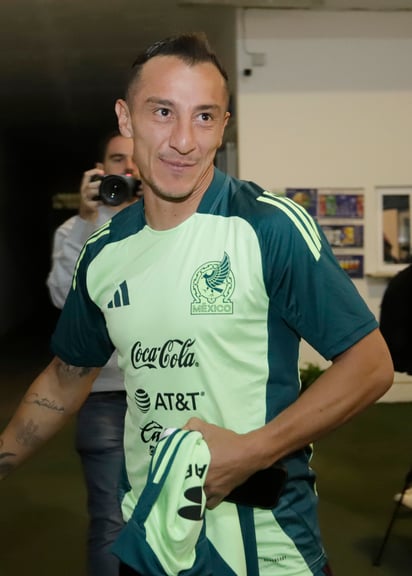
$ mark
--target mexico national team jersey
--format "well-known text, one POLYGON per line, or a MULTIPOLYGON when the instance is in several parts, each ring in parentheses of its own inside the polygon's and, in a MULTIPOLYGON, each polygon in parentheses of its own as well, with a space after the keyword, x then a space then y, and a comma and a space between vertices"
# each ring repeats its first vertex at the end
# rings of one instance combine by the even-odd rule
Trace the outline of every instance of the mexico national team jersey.
MULTIPOLYGON (((360 296, 347 274, 340 268, 323 234, 306 210, 286 197, 274 195, 253 183, 241 181, 217 171, 196 212, 176 228, 160 231, 151 229, 145 221, 143 200, 121 211, 90 237, 78 259, 71 289, 52 339, 53 352, 69 364, 80 366, 103 366, 117 347, 120 367, 124 372, 128 401, 125 432, 126 467, 130 489, 122 500, 125 519, 129 519, 146 482, 150 459, 164 427, 182 427, 192 415, 241 434, 262 427, 298 398, 300 387, 298 363, 300 339, 304 339, 327 360, 334 358, 377 327, 377 321, 360 296)), ((310 446, 283 459, 288 471, 288 483, 275 510, 250 510, 225 502, 205 515, 207 539, 237 576, 306 576, 316 572, 325 563, 316 514, 317 498, 314 474, 310 467, 311 450, 310 446)))

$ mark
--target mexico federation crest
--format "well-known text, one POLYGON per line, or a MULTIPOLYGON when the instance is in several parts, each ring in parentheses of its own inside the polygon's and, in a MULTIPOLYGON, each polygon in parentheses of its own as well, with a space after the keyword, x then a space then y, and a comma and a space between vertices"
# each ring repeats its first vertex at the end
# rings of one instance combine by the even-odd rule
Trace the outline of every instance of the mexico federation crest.
POLYGON ((196 270, 191 279, 191 292, 193 299, 191 306, 191 314, 195 315, 204 314, 233 314, 233 302, 230 300, 234 290, 235 283, 228 254, 225 252, 221 261, 213 261, 205 263, 196 270))

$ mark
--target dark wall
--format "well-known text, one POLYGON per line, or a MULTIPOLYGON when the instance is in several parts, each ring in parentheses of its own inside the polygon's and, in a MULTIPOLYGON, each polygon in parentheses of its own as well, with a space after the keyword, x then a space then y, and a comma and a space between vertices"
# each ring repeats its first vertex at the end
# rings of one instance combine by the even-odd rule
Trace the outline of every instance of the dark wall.
MULTIPOLYGON (((0 225, 2 229, 2 248, 3 260, 0 264, 2 288, 2 303, 0 309, 0 337, 17 331, 32 332, 42 335, 49 333, 57 317, 56 310, 51 305, 45 283, 50 264, 51 243, 54 228, 70 215, 65 211, 52 211, 52 195, 59 192, 77 192, 83 172, 93 166, 97 160, 98 141, 103 135, 102 128, 97 126, 84 126, 32 124, 3 130, 3 172, 2 176, 0 225)), ((115 125, 107 127, 106 131, 113 129, 115 125)))

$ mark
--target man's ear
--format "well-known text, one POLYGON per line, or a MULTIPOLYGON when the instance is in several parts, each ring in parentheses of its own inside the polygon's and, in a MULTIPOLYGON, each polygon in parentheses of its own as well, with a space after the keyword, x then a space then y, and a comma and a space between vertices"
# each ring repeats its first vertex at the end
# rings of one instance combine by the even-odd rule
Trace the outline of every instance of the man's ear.
POLYGON ((133 137, 133 132, 130 119, 130 114, 128 106, 125 100, 121 99, 118 99, 115 104, 115 110, 118 120, 118 124, 120 133, 125 137, 129 138, 133 137))

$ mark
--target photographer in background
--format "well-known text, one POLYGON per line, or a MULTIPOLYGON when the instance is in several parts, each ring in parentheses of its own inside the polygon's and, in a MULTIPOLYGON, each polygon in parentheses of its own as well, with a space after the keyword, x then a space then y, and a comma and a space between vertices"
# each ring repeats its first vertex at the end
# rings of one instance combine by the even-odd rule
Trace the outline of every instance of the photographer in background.
MULTIPOLYGON (((123 461, 123 437, 126 400, 122 373, 117 364, 117 354, 114 353, 94 383, 91 393, 77 415, 75 445, 80 457, 87 489, 89 522, 87 556, 88 576, 118 576, 118 559, 108 550, 123 525, 118 492, 118 483, 123 461)), ((52 267, 47 279, 51 300, 57 308, 62 309, 69 290, 76 261, 84 243, 91 234, 117 212, 138 199, 140 184, 137 168, 132 158, 133 140, 122 136, 118 131, 107 136, 101 147, 101 160, 96 167, 85 172, 81 181, 79 213, 66 221, 56 229, 53 240, 52 267), (112 174, 118 176, 113 182, 112 174)))

